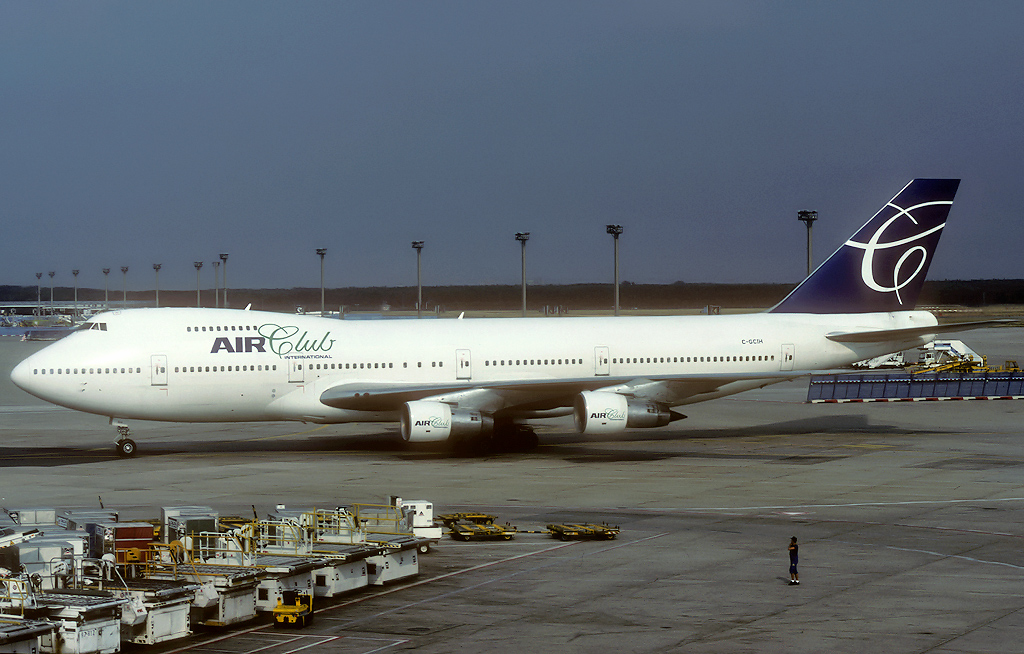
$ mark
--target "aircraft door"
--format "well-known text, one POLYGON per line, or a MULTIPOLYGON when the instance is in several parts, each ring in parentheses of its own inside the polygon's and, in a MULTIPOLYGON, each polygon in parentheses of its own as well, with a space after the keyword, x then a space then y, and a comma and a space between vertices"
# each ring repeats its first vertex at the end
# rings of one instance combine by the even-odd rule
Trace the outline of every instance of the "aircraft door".
POLYGON ((780 369, 784 371, 794 370, 795 348, 794 344, 782 344, 781 360, 781 365, 780 369))
POLYGON ((167 355, 151 355, 151 385, 156 386, 166 386, 168 382, 167 367, 167 355))
POLYGON ((606 346, 595 347, 595 375, 600 376, 608 376, 610 373, 610 369, 609 348, 606 346))
POLYGON ((302 360, 297 360, 293 359, 289 361, 289 383, 302 383, 304 380, 304 369, 302 360))
POLYGON ((471 352, 467 349, 456 349, 456 360, 457 379, 464 380, 468 380, 472 378, 471 369, 471 352))

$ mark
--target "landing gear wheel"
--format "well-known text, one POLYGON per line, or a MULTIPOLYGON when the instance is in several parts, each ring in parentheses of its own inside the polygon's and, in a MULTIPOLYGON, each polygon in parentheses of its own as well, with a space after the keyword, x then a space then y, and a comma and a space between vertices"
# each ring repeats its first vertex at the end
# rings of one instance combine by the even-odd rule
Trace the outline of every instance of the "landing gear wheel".
POLYGON ((130 437, 130 430, 128 426, 112 418, 110 420, 111 425, 115 426, 118 432, 118 436, 115 442, 119 455, 123 457, 131 457, 135 455, 137 448, 136 444, 130 437))
POLYGON ((135 455, 137 447, 135 442, 130 439, 123 439, 116 443, 119 455, 123 457, 131 457, 135 455))

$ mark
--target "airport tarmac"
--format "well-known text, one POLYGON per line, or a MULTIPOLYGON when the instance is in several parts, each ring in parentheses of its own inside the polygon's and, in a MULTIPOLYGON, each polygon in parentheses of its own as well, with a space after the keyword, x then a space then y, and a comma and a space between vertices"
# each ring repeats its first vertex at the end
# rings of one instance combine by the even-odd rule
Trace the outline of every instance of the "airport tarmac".
MULTIPOLYGON (((412 583, 362 593, 320 612, 313 626, 298 632, 274 631, 263 624, 231 632, 205 632, 168 646, 131 651, 248 652, 506 651, 743 652, 1019 652, 1024 634, 1024 401, 975 401, 884 404, 805 404, 806 380, 683 408, 689 419, 662 428, 589 439, 576 434, 567 420, 552 421, 539 430, 541 446, 534 452, 473 457, 455 457, 435 448, 406 448, 394 427, 383 425, 319 426, 287 423, 200 425, 131 422, 140 453, 127 461, 116 456, 107 419, 51 407, 11 386, 10 367, 45 344, 0 341, 0 506, 96 508, 100 499, 127 518, 155 517, 163 504, 207 504, 227 514, 265 513, 279 503, 297 507, 380 501, 389 495, 433 500, 441 512, 472 509, 489 512, 528 530, 561 520, 605 521, 622 526, 616 541, 566 543, 526 533, 507 543, 444 543, 422 559, 421 575, 412 583), (794 534, 800 541, 800 586, 789 586, 786 545, 794 534)), ((996 364, 1008 357, 1024 361, 1024 328, 996 328, 955 335, 996 364)))

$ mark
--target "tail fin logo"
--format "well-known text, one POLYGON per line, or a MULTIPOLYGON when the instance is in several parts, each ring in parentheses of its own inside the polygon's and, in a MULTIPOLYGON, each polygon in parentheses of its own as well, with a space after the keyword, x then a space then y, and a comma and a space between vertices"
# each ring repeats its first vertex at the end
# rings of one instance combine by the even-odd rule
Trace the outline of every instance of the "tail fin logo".
POLYGON ((900 296, 900 290, 912 283, 921 272, 926 269, 929 253, 926 247, 913 244, 943 229, 945 222, 915 234, 890 241, 882 241, 888 228, 903 217, 909 220, 915 225, 919 225, 912 212, 925 207, 940 205, 951 205, 953 201, 934 201, 920 204, 907 208, 902 208, 890 202, 887 206, 897 210, 896 214, 884 222, 865 243, 849 239, 845 245, 864 250, 861 269, 861 277, 867 287, 877 292, 894 293, 900 305, 905 304, 900 296), (875 252, 910 246, 905 249, 893 265, 891 286, 886 286, 876 280, 874 269, 875 252), (905 267, 909 261, 916 258, 917 267, 911 272, 905 274, 905 267))
POLYGON ((959 179, 914 179, 889 201, 792 292, 770 311, 777 313, 862 313, 906 310, 915 307, 959 185, 959 179))

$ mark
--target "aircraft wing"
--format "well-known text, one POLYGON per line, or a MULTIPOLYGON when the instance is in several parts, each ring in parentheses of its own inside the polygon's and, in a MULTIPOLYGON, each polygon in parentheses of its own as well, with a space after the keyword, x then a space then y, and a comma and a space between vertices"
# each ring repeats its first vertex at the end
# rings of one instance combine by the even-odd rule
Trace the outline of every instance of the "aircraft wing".
POLYGON ((943 324, 930 326, 896 329, 844 332, 835 332, 825 335, 830 340, 843 343, 869 343, 905 340, 928 334, 934 334, 964 331, 989 326, 1019 322, 1011 319, 993 319, 982 321, 943 324))
POLYGON ((770 374, 748 374, 658 375, 643 378, 606 376, 556 380, 544 379, 481 383, 468 380, 441 384, 399 384, 384 382, 353 382, 336 385, 324 391, 319 398, 322 403, 335 408, 364 411, 397 411, 405 402, 428 399, 444 402, 458 403, 460 407, 488 411, 511 409, 540 410, 571 406, 575 395, 583 391, 603 390, 664 403, 670 406, 681 404, 687 397, 713 392, 727 384, 739 381, 764 380, 768 383, 801 376, 808 373, 786 371, 770 374))

